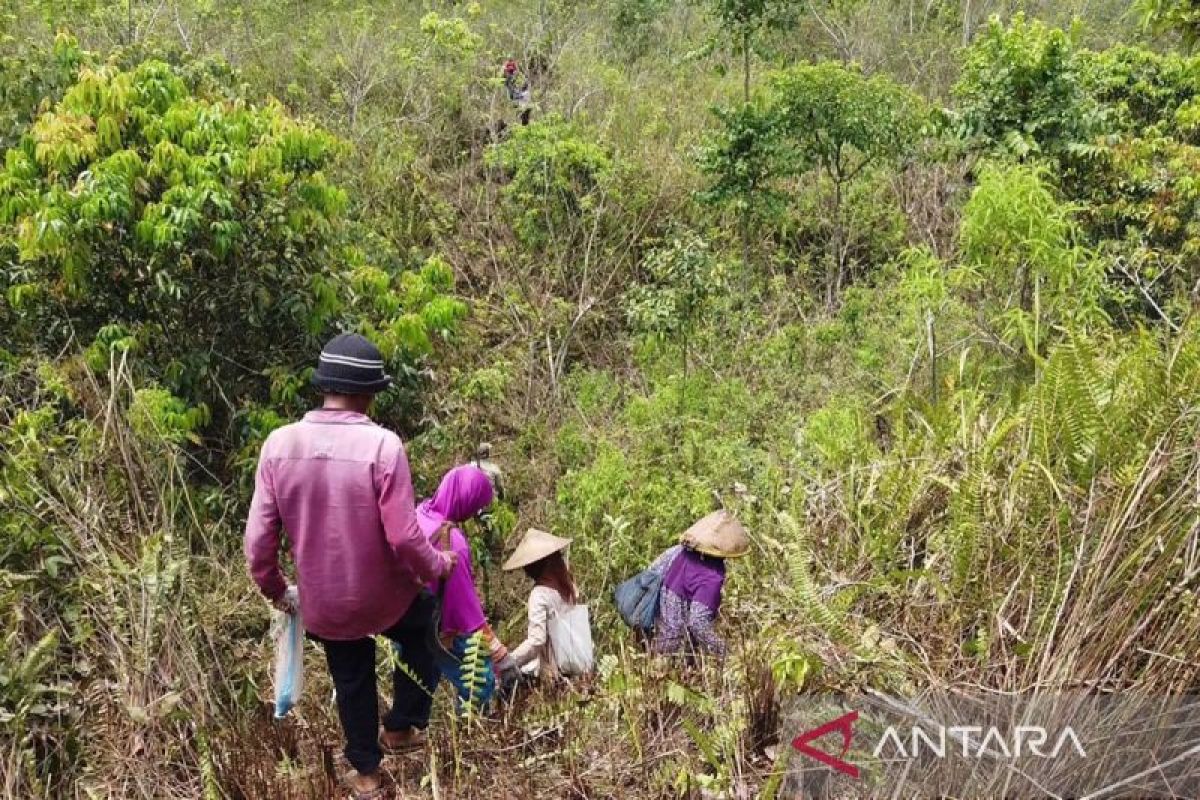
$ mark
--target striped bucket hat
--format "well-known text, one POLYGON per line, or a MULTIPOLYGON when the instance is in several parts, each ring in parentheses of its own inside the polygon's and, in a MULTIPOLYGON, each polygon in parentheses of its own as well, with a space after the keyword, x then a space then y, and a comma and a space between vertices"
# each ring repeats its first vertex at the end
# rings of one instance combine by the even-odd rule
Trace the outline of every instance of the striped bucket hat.
POLYGON ((320 392, 357 395, 380 393, 392 385, 392 378, 384 372, 384 362, 379 349, 366 338, 357 334, 347 333, 336 336, 325 345, 320 355, 318 366, 312 377, 312 383, 320 392))

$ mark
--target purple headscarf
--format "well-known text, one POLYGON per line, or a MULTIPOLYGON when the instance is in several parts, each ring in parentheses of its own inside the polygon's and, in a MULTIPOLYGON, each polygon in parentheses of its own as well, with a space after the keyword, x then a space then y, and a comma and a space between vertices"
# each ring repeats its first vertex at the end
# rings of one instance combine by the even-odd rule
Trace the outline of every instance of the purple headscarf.
POLYGON ((666 571, 663 581, 663 586, 676 594, 685 601, 698 603, 707 607, 715 613, 719 610, 725 574, 725 562, 721 559, 707 556, 684 547, 666 571))
MULTIPOLYGON (((426 535, 432 537, 446 522, 461 523, 476 515, 493 501, 493 487, 485 472, 473 465, 463 465, 450 470, 443 478, 436 493, 417 507, 418 525, 426 535)), ((486 618, 473 582, 469 543, 459 528, 452 528, 450 537, 451 549, 458 554, 457 566, 445 583, 445 593, 442 611, 442 631, 455 634, 471 634, 486 624, 486 618)), ((435 593, 439 588, 435 581, 428 587, 435 593)))

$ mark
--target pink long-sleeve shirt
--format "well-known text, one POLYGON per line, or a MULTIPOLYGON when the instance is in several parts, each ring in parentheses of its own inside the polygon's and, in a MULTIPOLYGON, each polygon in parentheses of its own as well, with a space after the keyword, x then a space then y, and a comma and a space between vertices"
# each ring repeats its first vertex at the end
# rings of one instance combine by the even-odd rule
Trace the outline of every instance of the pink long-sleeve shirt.
POLYGON ((448 567, 449 556, 434 549, 417 524, 409 465, 399 436, 372 423, 365 415, 347 411, 319 410, 309 412, 302 421, 274 430, 262 447, 244 541, 245 554, 252 577, 268 600, 278 600, 288 585, 278 560, 281 530, 289 537, 296 567, 301 618, 307 630, 327 640, 351 640, 380 633, 396 623, 407 610, 423 584, 440 576, 448 567))

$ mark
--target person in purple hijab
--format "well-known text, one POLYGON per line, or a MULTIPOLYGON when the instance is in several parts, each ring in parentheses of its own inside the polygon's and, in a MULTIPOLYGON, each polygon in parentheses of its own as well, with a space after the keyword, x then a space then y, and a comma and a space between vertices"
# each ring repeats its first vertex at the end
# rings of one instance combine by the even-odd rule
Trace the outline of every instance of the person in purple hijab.
MULTIPOLYGON (((417 507, 417 524, 432 541, 435 547, 451 549, 457 556, 457 564, 445 581, 440 634, 447 649, 461 657, 473 635, 479 632, 487 649, 487 679, 484 684, 467 687, 458 671, 443 673, 456 687, 460 703, 473 702, 477 708, 487 703, 494 689, 496 673, 518 671, 507 650, 491 629, 474 582, 469 542, 458 525, 476 516, 490 505, 494 496, 494 488, 486 472, 472 464, 452 468, 443 478, 435 494, 417 507)), ((438 580, 428 586, 435 595, 442 587, 438 580)))

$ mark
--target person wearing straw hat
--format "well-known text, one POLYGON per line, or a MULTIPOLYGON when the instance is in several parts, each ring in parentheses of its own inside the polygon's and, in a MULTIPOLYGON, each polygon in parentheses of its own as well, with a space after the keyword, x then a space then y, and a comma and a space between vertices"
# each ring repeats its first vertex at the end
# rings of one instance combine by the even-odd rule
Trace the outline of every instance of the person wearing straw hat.
POLYGON ((565 615, 576 604, 578 597, 573 578, 563 554, 572 539, 563 538, 531 527, 524 535, 502 569, 508 571, 523 569, 527 576, 535 582, 528 599, 528 625, 526 638, 510 653, 513 660, 527 675, 552 676, 559 674, 549 643, 549 622, 553 617, 565 615))
POLYGON ((695 523, 681 537, 680 544, 668 549, 651 565, 650 570, 662 577, 659 601, 659 614, 650 651, 663 655, 702 652, 724 655, 726 648, 725 643, 715 631, 715 621, 719 611, 726 572, 726 560, 743 556, 749 551, 749 539, 744 528, 731 513, 721 510, 708 515, 695 523))
POLYGON ((408 461, 400 437, 374 423, 367 415, 375 395, 391 386, 379 348, 358 334, 341 334, 326 343, 312 379, 324 402, 300 421, 274 430, 262 446, 244 538, 244 551, 251 575, 263 594, 280 609, 299 613, 307 633, 322 645, 336 692, 338 714, 346 741, 345 755, 354 770, 344 778, 358 800, 383 796, 374 638, 379 633, 404 647, 406 670, 393 670, 393 709, 383 718, 386 731, 404 729, 403 710, 437 678, 437 666, 428 641, 437 603, 422 585, 453 573, 457 555, 436 550, 419 527, 408 461), (289 587, 278 556, 283 532, 289 540, 299 586, 289 587))

